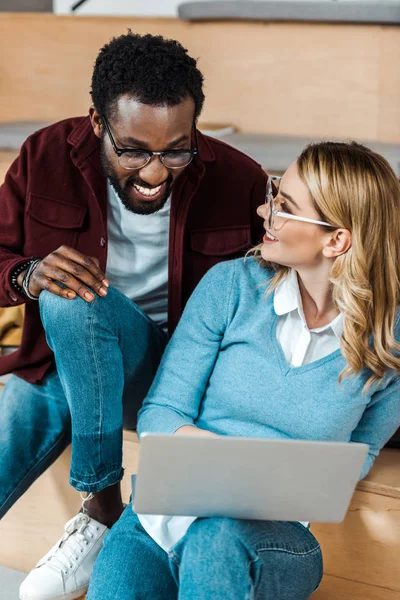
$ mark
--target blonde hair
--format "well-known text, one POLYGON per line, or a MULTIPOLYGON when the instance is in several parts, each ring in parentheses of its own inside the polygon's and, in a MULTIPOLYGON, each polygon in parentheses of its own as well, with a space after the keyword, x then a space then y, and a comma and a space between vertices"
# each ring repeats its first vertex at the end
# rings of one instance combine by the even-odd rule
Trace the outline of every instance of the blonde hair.
MULTIPOLYGON (((322 141, 307 146, 296 161, 300 177, 309 189, 315 208, 321 219, 331 224, 335 228, 345 228, 352 233, 352 246, 347 252, 335 259, 331 274, 333 301, 344 317, 344 329, 341 341, 341 350, 348 364, 339 377, 340 382, 344 376, 357 374, 364 368, 369 369, 371 373, 364 387, 366 393, 374 383, 382 379, 389 368, 400 373, 400 345, 395 338, 396 317, 400 302, 400 184, 389 164, 383 157, 357 142, 330 142, 322 141)), ((259 246, 255 251, 255 256, 266 266, 272 266, 276 271, 268 290, 273 290, 290 269, 277 265, 269 265, 262 260, 259 246)))

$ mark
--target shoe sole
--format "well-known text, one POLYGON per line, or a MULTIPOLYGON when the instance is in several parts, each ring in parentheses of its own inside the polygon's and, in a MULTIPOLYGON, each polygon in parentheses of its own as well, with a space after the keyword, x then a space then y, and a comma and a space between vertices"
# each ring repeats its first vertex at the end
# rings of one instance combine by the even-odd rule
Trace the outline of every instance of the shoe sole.
POLYGON ((52 596, 48 595, 44 596, 42 595, 38 596, 34 596, 22 595, 19 596, 20 600, 76 600, 82 597, 88 591, 88 585, 80 589, 70 593, 57 596, 52 596))

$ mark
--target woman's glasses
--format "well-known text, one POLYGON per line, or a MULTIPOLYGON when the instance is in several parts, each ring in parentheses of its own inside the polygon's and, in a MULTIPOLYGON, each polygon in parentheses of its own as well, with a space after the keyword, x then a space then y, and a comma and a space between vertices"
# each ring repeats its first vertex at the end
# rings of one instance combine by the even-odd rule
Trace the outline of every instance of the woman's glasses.
POLYGON ((283 201, 279 197, 278 191, 281 177, 275 176, 269 176, 267 182, 266 197, 265 202, 268 207, 268 228, 273 230, 275 217, 278 217, 310 223, 330 227, 334 227, 325 221, 321 221, 295 215, 279 210, 282 206, 283 201))

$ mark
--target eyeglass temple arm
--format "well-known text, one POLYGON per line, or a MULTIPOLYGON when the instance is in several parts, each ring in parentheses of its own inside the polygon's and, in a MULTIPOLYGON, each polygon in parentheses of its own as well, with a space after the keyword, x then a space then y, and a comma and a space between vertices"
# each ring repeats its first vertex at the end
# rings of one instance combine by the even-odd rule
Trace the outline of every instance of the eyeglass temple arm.
POLYGON ((102 119, 107 130, 111 143, 113 147, 114 151, 117 155, 119 157, 123 154, 119 148, 116 145, 112 134, 107 120, 103 115, 102 119))
POLYGON ((197 155, 198 152, 198 145, 199 147, 198 141, 197 130, 196 123, 197 122, 193 121, 193 125, 192 126, 194 131, 195 143, 195 148, 193 149, 197 155))
POLYGON ((292 215, 278 211, 275 210, 273 214, 276 216, 287 219, 301 221, 320 225, 329 227, 333 226, 328 223, 324 222, 295 215, 292 215))

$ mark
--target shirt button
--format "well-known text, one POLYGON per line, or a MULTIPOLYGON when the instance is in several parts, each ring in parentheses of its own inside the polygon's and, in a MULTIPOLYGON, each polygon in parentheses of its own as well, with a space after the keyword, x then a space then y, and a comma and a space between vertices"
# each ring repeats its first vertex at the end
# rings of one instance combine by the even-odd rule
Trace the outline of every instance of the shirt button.
POLYGON ((100 242, 100 244, 103 248, 106 245, 106 241, 104 237, 101 237, 100 242))
POLYGON ((8 292, 8 295, 10 299, 14 302, 17 302, 18 300, 18 299, 12 292, 8 292))

